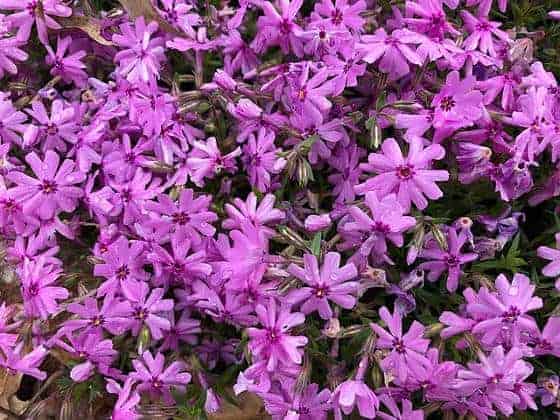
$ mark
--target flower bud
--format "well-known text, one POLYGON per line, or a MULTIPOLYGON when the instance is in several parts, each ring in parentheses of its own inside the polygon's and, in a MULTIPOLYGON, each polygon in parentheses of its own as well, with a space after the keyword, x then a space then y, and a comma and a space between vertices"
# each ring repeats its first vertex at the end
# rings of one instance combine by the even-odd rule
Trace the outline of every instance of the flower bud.
POLYGON ((329 227, 332 222, 328 213, 320 215, 311 215, 306 218, 304 224, 306 229, 310 232, 317 232, 325 229, 329 227))

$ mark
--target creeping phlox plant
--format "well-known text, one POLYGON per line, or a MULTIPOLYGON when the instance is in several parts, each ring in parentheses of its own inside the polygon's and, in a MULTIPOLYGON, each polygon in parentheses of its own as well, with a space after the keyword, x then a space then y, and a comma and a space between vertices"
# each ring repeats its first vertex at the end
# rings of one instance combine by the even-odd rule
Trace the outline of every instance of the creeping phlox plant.
POLYGON ((2 256, 0 323, 0 372, 4 381, 31 391, 31 400, 14 408, 4 397, 0 413, 25 419, 47 414, 55 418, 218 418, 250 397, 260 402, 254 418, 314 420, 351 417, 405 420, 509 417, 551 419, 560 404, 560 219, 556 205, 560 191, 560 89, 555 76, 560 14, 550 1, 464 0, 252 0, 226 1, 162 0, 0 0, 0 221, 2 256))

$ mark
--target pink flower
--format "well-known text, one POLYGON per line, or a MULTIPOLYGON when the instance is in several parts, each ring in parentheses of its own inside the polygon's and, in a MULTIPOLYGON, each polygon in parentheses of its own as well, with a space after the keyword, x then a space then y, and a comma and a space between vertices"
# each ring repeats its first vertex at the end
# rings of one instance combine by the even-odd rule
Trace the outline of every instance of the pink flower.
POLYGON ((412 325, 407 333, 403 335, 402 330, 402 319, 400 314, 395 310, 392 316, 386 307, 382 307, 379 311, 380 318, 384 321, 390 331, 388 332, 375 323, 369 324, 378 337, 376 344, 377 348, 388 349, 392 351, 381 361, 381 367, 386 371, 397 377, 404 382, 409 374, 409 365, 414 364, 426 365, 428 361, 425 356, 427 350, 430 343, 428 339, 423 338, 424 330, 424 326, 417 321, 413 321, 412 325))
POLYGON ((306 315, 317 310, 321 318, 328 320, 334 315, 328 301, 333 302, 346 309, 352 309, 356 302, 355 294, 358 288, 358 282, 348 280, 356 278, 358 273, 355 266, 351 263, 340 267, 341 255, 335 252, 330 252, 325 255, 324 262, 320 269, 316 256, 309 254, 304 254, 304 269, 292 263, 288 268, 288 272, 304 282, 305 286, 291 291, 286 298, 290 304, 301 304, 300 310, 306 315))
MULTIPOLYGON (((541 246, 537 249, 537 255, 542 258, 550 261, 542 270, 543 275, 550 277, 555 277, 560 275, 560 232, 555 235, 556 243, 556 248, 541 246)), ((556 289, 560 290, 560 277, 556 279, 555 285, 556 289)))
POLYGON ((393 31, 391 35, 387 35, 385 28, 381 28, 376 31, 374 35, 363 35, 359 47, 364 53, 363 60, 368 63, 373 63, 380 59, 379 68, 382 72, 387 73, 392 80, 397 80, 410 72, 410 68, 408 63, 419 65, 423 62, 421 58, 409 45, 422 43, 422 39, 420 35, 406 29, 401 29, 393 31))
POLYGON ((122 48, 115 56, 114 60, 119 64, 118 70, 120 75, 127 78, 130 82, 140 81, 147 82, 155 80, 159 77, 159 70, 162 62, 165 58, 164 49, 164 39, 160 37, 152 37, 158 31, 158 24, 152 21, 147 26, 143 17, 143 16, 138 17, 133 25, 127 22, 119 26, 122 34, 114 34, 112 37, 113 42, 118 46, 122 48))
POLYGON ((49 54, 46 59, 47 64, 51 66, 50 74, 53 76, 61 76, 64 81, 69 82, 73 82, 76 86, 81 87, 85 85, 88 75, 84 70, 86 66, 81 60, 86 56, 86 52, 83 50, 79 50, 66 56, 68 50, 72 42, 72 38, 70 36, 62 38, 58 38, 56 54, 50 46, 45 47, 49 54))
POLYGON ((434 143, 424 149, 421 138, 416 137, 410 140, 410 147, 407 158, 403 157, 402 153, 397 142, 391 138, 384 140, 382 147, 382 153, 371 153, 368 158, 368 163, 359 165, 363 170, 379 174, 354 187, 357 194, 364 194, 369 191, 376 191, 380 197, 392 193, 396 193, 398 201, 406 212, 410 211, 411 201, 421 210, 427 207, 428 202, 424 195, 433 200, 441 198, 444 193, 436 186, 436 181, 448 181, 449 173, 445 170, 435 170, 431 169, 432 160, 441 160, 445 154, 444 148, 434 143))
POLYGON ((259 321, 264 328, 248 328, 249 342, 249 346, 254 356, 266 361, 267 370, 270 372, 274 371, 278 365, 285 364, 301 364, 302 360, 302 350, 298 348, 305 346, 309 340, 304 336, 293 336, 289 335, 290 330, 294 327, 301 324, 305 321, 305 316, 299 312, 292 312, 287 308, 283 306, 279 307, 274 299, 270 299, 267 306, 259 305, 255 308, 259 321))
POLYGON ((147 392, 153 397, 161 397, 166 404, 174 404, 174 400, 171 394, 171 387, 183 392, 185 389, 185 385, 191 381, 191 375, 186 370, 186 365, 182 362, 178 361, 172 362, 169 366, 165 367, 165 357, 159 351, 154 358, 149 351, 145 351, 140 358, 132 361, 135 371, 130 374, 130 378, 139 382, 137 390, 143 392, 147 392))
POLYGON ((40 258, 36 261, 31 261, 26 259, 23 264, 21 275, 21 287, 24 300, 24 307, 26 315, 30 317, 39 317, 43 319, 47 319, 49 315, 56 313, 59 308, 57 300, 67 299, 69 295, 68 290, 63 287, 54 286, 62 271, 58 268, 52 265, 47 265, 44 258, 40 258))

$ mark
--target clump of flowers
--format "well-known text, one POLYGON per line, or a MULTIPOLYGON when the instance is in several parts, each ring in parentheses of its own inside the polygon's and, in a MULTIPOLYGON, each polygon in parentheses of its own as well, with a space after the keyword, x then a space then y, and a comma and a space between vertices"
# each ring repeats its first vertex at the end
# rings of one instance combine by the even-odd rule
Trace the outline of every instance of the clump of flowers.
POLYGON ((500 0, 410 0, 403 2, 364 0, 197 2, 186 0, 67 2, 59 0, 0 0, 0 282, 0 374, 33 395, 29 408, 7 406, 11 394, 2 401, 2 412, 11 417, 48 416, 119 419, 220 417, 237 397, 248 392, 258 403, 258 418, 315 420, 346 417, 417 420, 430 416, 487 419, 499 416, 543 419, 559 407, 560 292, 560 89, 549 59, 558 57, 551 43, 558 31, 542 34, 543 19, 559 19, 559 12, 500 0))

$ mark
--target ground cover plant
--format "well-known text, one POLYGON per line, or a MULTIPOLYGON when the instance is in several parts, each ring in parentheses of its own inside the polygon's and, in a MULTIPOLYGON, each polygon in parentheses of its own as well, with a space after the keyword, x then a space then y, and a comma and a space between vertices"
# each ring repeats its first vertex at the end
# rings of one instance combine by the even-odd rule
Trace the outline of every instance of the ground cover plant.
POLYGON ((263 418, 294 420, 357 418, 417 420, 421 419, 556 418, 560 405, 560 166, 560 5, 558 1, 492 0, 224 0, 0 0, 0 416, 10 419, 263 418))

